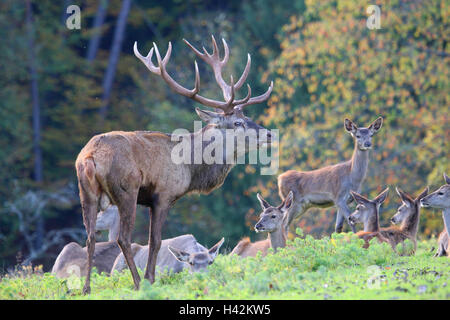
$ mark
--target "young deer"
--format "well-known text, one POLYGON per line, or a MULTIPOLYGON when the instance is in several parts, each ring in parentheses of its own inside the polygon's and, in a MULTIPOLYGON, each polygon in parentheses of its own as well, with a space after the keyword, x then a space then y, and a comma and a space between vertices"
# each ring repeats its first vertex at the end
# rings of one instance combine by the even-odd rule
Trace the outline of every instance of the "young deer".
POLYGON ((236 254, 242 257, 256 256, 257 252, 261 251, 264 257, 267 253, 269 248, 273 248, 275 251, 279 248, 285 247, 286 243, 286 230, 285 226, 287 214, 293 202, 293 195, 292 190, 278 207, 271 206, 259 193, 257 196, 263 210, 263 211, 260 215, 260 219, 255 226, 255 232, 268 232, 268 239, 251 243, 248 237, 241 240, 232 251, 231 254, 236 254))
POLYGON ((397 210, 396 214, 391 219, 392 224, 400 224, 400 227, 396 226, 392 226, 387 228, 382 228, 380 231, 381 235, 386 238, 395 251, 396 246, 408 239, 413 242, 415 251, 417 247, 417 242, 416 238, 418 230, 420 214, 420 202, 428 193, 429 190, 427 186, 418 197, 415 199, 403 191, 399 188, 395 188, 402 201, 402 205, 397 210))
POLYGON ((421 206, 435 208, 443 210, 442 214, 444 223, 444 229, 440 234, 438 242, 439 246, 438 250, 434 256, 450 256, 449 244, 450 232, 450 178, 444 172, 444 179, 446 184, 442 186, 437 190, 425 197, 421 201, 421 206))
MULTIPOLYGON (((93 264, 99 273, 106 272, 108 275, 116 258, 120 254, 120 249, 117 244, 117 237, 119 232, 118 215, 118 210, 116 206, 109 206, 106 210, 99 213, 97 218, 96 231, 108 230, 108 242, 101 242, 97 244, 94 253, 94 260, 93 264)), ((78 269, 80 272, 79 276, 87 276, 87 247, 81 247, 78 243, 72 242, 65 246, 56 259, 51 272, 60 278, 65 278, 70 276, 72 272, 78 269)))
MULTIPOLYGON (((213 263, 224 241, 224 237, 212 247, 208 249, 198 243, 194 236, 190 234, 186 234, 178 237, 162 240, 161 247, 158 253, 156 266, 162 271, 178 273, 187 267, 190 272, 197 272, 204 271, 208 265, 213 263)), ((144 270, 147 264, 149 251, 148 245, 143 246, 138 244, 132 243, 132 250, 134 257, 134 261, 137 267, 144 270)), ((126 262, 122 253, 115 260, 111 273, 115 271, 121 271, 127 268, 126 262)))
MULTIPOLYGON (((194 51, 195 55, 212 67, 216 81, 221 89, 225 101, 212 100, 199 95, 200 79, 197 65, 195 62, 195 85, 192 90, 186 89, 175 81, 166 70, 171 54, 172 48, 170 42, 165 57, 162 59, 155 43, 146 58, 140 54, 135 43, 134 52, 137 58, 153 73, 159 76, 177 93, 204 105, 220 111, 219 113, 196 109, 197 114, 208 124, 200 130, 183 136, 183 141, 194 141, 189 157, 195 161, 179 164, 172 160, 172 152, 180 143, 179 138, 171 139, 171 135, 158 132, 142 131, 129 132, 115 131, 94 136, 85 146, 78 155, 76 165, 84 223, 87 232, 88 270, 83 290, 85 294, 90 292, 90 273, 95 247, 95 223, 99 204, 109 202, 118 206, 120 217, 120 228, 118 243, 132 274, 135 289, 139 288, 140 279, 135 265, 131 248, 131 234, 134 226, 136 205, 139 204, 150 207, 151 222, 149 229, 149 252, 145 276, 150 282, 154 283, 156 261, 161 244, 161 228, 172 205, 180 198, 189 193, 208 193, 221 186, 235 163, 230 163, 230 159, 236 159, 250 150, 246 148, 239 153, 236 147, 230 148, 227 142, 223 142, 223 163, 208 164, 204 161, 197 163, 195 155, 202 155, 211 143, 203 141, 202 136, 217 137, 226 137, 226 130, 230 129, 238 136, 256 132, 257 147, 270 144, 272 134, 244 115, 243 111, 245 107, 266 101, 269 97, 273 87, 272 82, 265 94, 251 98, 251 89, 249 85, 246 97, 238 100, 236 94, 247 78, 250 67, 250 55, 242 76, 235 84, 231 76, 230 84, 226 83, 222 76, 222 70, 228 61, 230 51, 224 39, 225 57, 220 60, 217 43, 212 37, 213 53, 209 54, 206 50, 202 53, 185 40, 186 44, 194 51), (152 61, 153 51, 156 55, 158 66, 154 65, 152 61)), ((234 136, 231 143, 238 144, 234 136)))
POLYGON ((370 240, 375 237, 377 238, 379 242, 388 242, 380 233, 379 220, 379 211, 382 204, 386 199, 388 194, 389 188, 387 188, 382 192, 375 198, 371 200, 355 192, 351 191, 350 192, 357 204, 354 212, 350 214, 348 219, 350 224, 354 225, 357 223, 363 223, 365 229, 356 233, 357 236, 365 241, 364 248, 368 248, 370 240))
MULTIPOLYGON (((287 227, 289 226, 294 219, 300 216, 310 208, 315 207, 326 208, 335 205, 337 208, 337 216, 335 230, 337 232, 341 232, 343 227, 344 218, 348 220, 350 214, 350 210, 347 205, 351 201, 350 190, 359 191, 366 174, 369 160, 369 151, 372 146, 372 136, 379 131, 382 125, 383 119, 380 117, 367 128, 359 128, 351 121, 345 118, 345 130, 351 134, 354 139, 354 150, 352 158, 345 162, 315 170, 306 172, 291 170, 285 172, 278 177, 278 185, 280 197, 284 199, 290 190, 294 190, 295 200, 293 206, 289 213, 287 227)), ((355 227, 351 225, 352 232, 356 232, 355 227)))

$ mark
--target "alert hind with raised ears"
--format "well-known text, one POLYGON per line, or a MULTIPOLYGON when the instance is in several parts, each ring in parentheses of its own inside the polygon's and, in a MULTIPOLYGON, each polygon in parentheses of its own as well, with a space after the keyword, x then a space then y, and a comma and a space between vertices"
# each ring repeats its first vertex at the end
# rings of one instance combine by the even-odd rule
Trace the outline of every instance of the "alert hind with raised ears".
MULTIPOLYGON (((380 117, 366 128, 358 126, 349 119, 345 119, 344 124, 344 129, 353 136, 354 144, 354 151, 351 159, 347 161, 337 164, 310 171, 300 171, 290 170, 285 172, 278 177, 278 187, 280 196, 283 200, 291 189, 294 193, 295 201, 289 213, 287 227, 291 224, 293 220, 302 215, 310 208, 314 207, 323 208, 337 206, 337 214, 335 232, 341 232, 343 227, 344 219, 348 221, 348 217, 351 213, 348 204, 351 200, 350 190, 359 192, 367 171, 369 160, 369 151, 372 147, 372 136, 378 132, 382 127, 383 119, 380 117)), ((351 229, 355 234, 356 230, 355 227, 351 225, 351 229)))

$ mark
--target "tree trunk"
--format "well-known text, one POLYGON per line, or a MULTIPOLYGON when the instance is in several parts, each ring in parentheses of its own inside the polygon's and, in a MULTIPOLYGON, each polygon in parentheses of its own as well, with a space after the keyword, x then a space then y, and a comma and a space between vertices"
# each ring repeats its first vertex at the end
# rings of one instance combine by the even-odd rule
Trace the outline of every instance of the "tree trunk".
POLYGON ((98 7, 94 22, 92 27, 94 32, 89 42, 87 54, 86 58, 90 64, 94 60, 98 50, 100 42, 101 34, 100 28, 101 28, 104 22, 107 10, 108 4, 108 0, 101 0, 98 7))
MULTIPOLYGON (((26 24, 28 36, 29 69, 31 85, 32 113, 33 141, 34 169, 33 176, 34 182, 41 183, 43 179, 43 167, 42 152, 40 144, 41 140, 41 129, 40 108, 39 99, 38 78, 36 65, 34 39, 33 15, 30 0, 26 0, 26 24)), ((41 247, 44 234, 44 220, 42 216, 37 221, 36 229, 37 235, 35 245, 37 247, 41 247)))
POLYGON ((125 31, 127 18, 131 4, 131 0, 123 0, 121 10, 117 19, 117 22, 114 34, 113 42, 111 47, 108 65, 102 86, 103 90, 102 101, 102 106, 100 110, 100 114, 102 122, 104 121, 108 107, 111 90, 115 74, 118 61, 120 54, 121 46, 123 39, 125 31))

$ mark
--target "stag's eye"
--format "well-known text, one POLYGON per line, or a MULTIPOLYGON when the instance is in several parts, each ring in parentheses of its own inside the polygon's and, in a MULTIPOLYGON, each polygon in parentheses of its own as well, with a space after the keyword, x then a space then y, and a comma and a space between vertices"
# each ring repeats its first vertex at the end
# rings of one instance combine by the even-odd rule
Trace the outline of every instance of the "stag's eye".
POLYGON ((237 122, 234 122, 234 126, 237 127, 244 125, 243 124, 243 123, 239 121, 235 121, 237 122))
POLYGON ((271 218, 274 219, 276 218, 276 215, 272 215, 271 218))
POLYGON ((211 265, 213 262, 214 261, 210 261, 209 260, 208 265, 211 265))
POLYGON ((360 138, 361 136, 360 135, 356 135, 356 138, 360 138))
POLYGON ((445 194, 442 192, 438 192, 439 193, 437 194, 441 196, 445 194))

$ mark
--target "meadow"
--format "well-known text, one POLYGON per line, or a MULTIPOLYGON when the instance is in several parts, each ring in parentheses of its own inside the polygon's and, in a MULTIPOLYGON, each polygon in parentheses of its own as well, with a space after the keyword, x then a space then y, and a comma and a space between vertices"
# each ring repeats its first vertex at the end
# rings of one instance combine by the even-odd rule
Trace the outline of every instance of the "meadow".
POLYGON ((363 242, 351 233, 334 234, 330 237, 315 239, 309 235, 303 236, 302 231, 297 229, 298 237, 288 241, 287 247, 280 249, 275 253, 271 252, 264 258, 260 255, 243 259, 239 257, 220 254, 206 272, 189 274, 186 270, 180 273, 159 275, 153 286, 143 280, 139 291, 134 291, 130 272, 115 273, 111 276, 94 272, 91 283, 93 292, 89 295, 83 296, 81 292, 83 279, 77 278, 59 279, 49 273, 41 273, 39 267, 33 269, 24 267, 12 274, 4 276, 0 282, 0 299, 176 299, 210 299, 233 300, 286 299, 450 299, 450 282, 449 261, 446 257, 433 258, 436 239, 419 241, 415 255, 407 256, 413 249, 412 243, 408 242, 397 247, 398 254, 386 243, 379 244, 374 238, 368 250, 361 247, 363 242))

